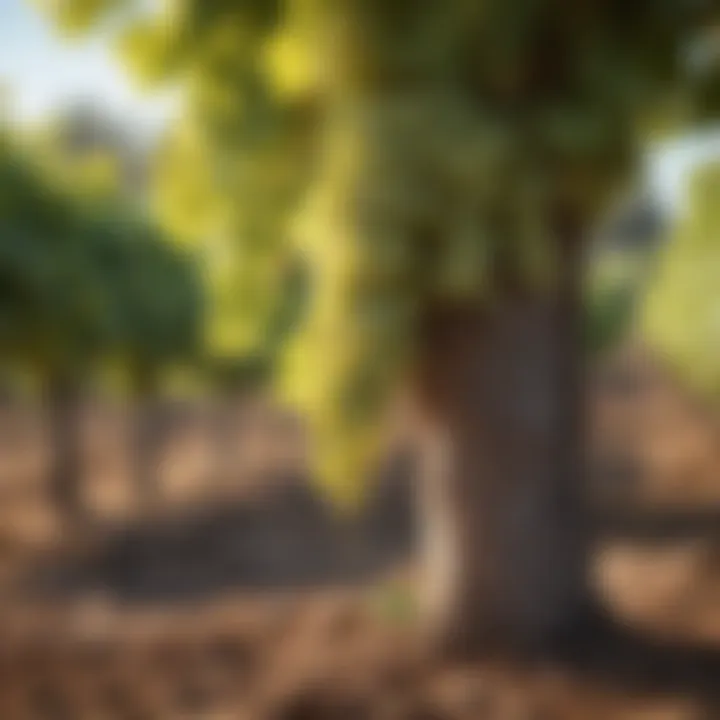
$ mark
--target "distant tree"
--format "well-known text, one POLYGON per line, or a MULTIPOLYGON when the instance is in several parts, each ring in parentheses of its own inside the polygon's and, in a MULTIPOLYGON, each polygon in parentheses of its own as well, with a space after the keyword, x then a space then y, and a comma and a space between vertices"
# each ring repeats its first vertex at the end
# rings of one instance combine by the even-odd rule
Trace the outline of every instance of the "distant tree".
POLYGON ((161 377, 170 367, 181 365, 195 365, 201 360, 204 313, 202 286, 192 258, 174 248, 166 241, 146 237, 141 239, 134 251, 139 254, 134 263, 134 280, 127 284, 134 294, 134 299, 128 299, 128 364, 138 410, 138 418, 135 426, 136 438, 137 482, 140 490, 148 503, 157 500, 159 492, 157 481, 159 459, 157 454, 165 432, 166 422, 160 405, 161 377))
POLYGON ((272 385, 283 344, 299 320, 308 292, 308 279, 301 262, 288 264, 282 280, 281 303, 277 305, 273 313, 264 316, 264 331, 261 339, 256 339, 250 351, 243 336, 241 304, 242 298, 237 298, 232 286, 219 289, 220 300, 228 304, 226 311, 213 307, 215 337, 207 344, 203 364, 205 376, 214 392, 216 402, 213 414, 213 433, 215 440, 216 476, 230 482, 235 472, 232 460, 237 437, 238 409, 254 396, 267 391, 272 385), (223 298, 223 289, 228 293, 223 298), (237 327, 238 319, 241 327, 237 327))
POLYGON ((667 234, 669 215, 667 211, 663 211, 655 199, 647 195, 640 195, 623 202, 601 225, 590 248, 585 291, 585 314, 584 323, 586 348, 592 361, 599 360, 637 329, 637 321, 661 245, 667 234))
POLYGON ((641 320, 644 333, 652 345, 660 350, 666 360, 690 386, 704 395, 716 398, 720 396, 720 284, 717 279, 720 268, 720 162, 706 164, 695 173, 691 183, 688 209, 676 224, 663 247, 651 281, 641 320))
POLYGON ((164 234, 130 208, 120 205, 96 218, 94 256, 98 275, 102 277, 110 300, 108 319, 112 328, 112 338, 106 349, 105 357, 124 370, 134 403, 133 442, 137 488, 146 502, 155 501, 158 492, 156 471, 157 454, 163 434, 164 422, 160 405, 163 376, 171 367, 196 366, 201 359, 205 308, 203 283, 195 260, 187 251, 173 245, 164 234))
POLYGON ((58 506, 69 515, 77 515, 82 508, 79 495, 80 457, 79 426, 80 404, 80 381, 89 372, 105 346, 110 330, 104 313, 108 303, 103 280, 95 271, 91 249, 96 237, 81 208, 47 178, 41 165, 28 155, 13 147, 13 141, 5 135, 0 153, 0 273, 4 290, 0 335, 6 361, 31 370, 42 384, 47 407, 53 460, 50 473, 50 490, 58 506))
MULTIPOLYGON (((24 151, 8 132, 0 141, 0 342, 5 360, 32 371, 44 387, 52 449, 50 489, 58 507, 71 517, 81 513, 80 417, 82 388, 108 358, 126 368, 135 395, 144 402, 157 394, 160 375, 169 365, 196 362, 202 338, 202 283, 193 258, 170 243, 166 236, 119 197, 112 183, 96 186, 97 176, 84 165, 68 166, 63 180, 74 179, 70 187, 58 183, 62 163, 31 145, 24 151)), ((151 421, 143 413, 138 424, 138 483, 147 493, 152 487, 147 468, 155 445, 151 421)))
POLYGON ((116 202, 121 199, 134 205, 143 205, 146 201, 150 176, 150 152, 136 135, 118 120, 92 103, 78 103, 67 108, 45 124, 32 140, 43 155, 49 170, 79 179, 81 192, 94 192, 109 191, 116 202), (95 182, 96 188, 87 187, 95 182))

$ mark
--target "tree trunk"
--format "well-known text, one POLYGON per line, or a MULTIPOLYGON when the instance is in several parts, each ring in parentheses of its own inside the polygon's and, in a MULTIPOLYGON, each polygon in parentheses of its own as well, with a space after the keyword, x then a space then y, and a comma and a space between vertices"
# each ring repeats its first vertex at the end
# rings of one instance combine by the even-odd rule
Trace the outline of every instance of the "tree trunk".
POLYGON ((164 420, 159 404, 157 375, 153 368, 141 367, 135 370, 134 375, 135 403, 133 437, 132 441, 136 491, 143 508, 154 506, 159 500, 161 495, 159 475, 160 449, 164 434, 164 420))
POLYGON ((46 407, 48 414, 48 429, 51 458, 49 476, 49 491, 54 504, 66 520, 76 520, 83 512, 81 492, 81 471, 82 467, 81 452, 81 400, 79 388, 74 378, 61 374, 56 374, 48 378, 46 386, 46 407))
POLYGON ((214 482, 223 487, 230 487, 236 480, 237 465, 235 459, 237 452, 238 434, 237 430, 238 420, 238 413, 244 399, 244 394, 228 390, 217 397, 212 409, 212 422, 214 477, 214 482))
POLYGON ((584 460, 582 350, 579 333, 581 270, 577 256, 568 252, 560 284, 551 292, 532 291, 514 283, 504 287, 488 307, 437 307, 427 318, 418 387, 423 431, 420 495, 423 542, 423 603, 432 640, 442 649, 455 653, 494 648, 535 648, 543 645, 587 607, 586 559, 588 546, 585 522, 582 469, 584 460))

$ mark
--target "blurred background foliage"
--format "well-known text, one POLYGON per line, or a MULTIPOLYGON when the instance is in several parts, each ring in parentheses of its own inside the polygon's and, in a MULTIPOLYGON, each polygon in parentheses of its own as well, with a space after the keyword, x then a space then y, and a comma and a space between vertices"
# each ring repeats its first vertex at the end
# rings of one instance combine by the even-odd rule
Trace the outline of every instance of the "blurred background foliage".
POLYGON ((712 397, 715 402, 720 396, 720 220, 720 162, 709 162, 695 173, 692 179, 687 210, 672 230, 660 251, 642 317, 642 328, 649 342, 660 350, 684 380, 703 395, 712 397))
MULTIPOLYGON (((498 257, 529 285, 555 282, 559 268, 554 211, 561 205, 589 232, 621 198, 637 192, 639 159, 647 141, 717 117, 720 101, 714 29, 718 12, 713 2, 594 2, 571 5, 552 2, 417 2, 293 0, 34 0, 69 37, 106 27, 124 64, 149 91, 165 83, 183 88, 183 117, 171 127, 143 166, 108 128, 104 140, 82 141, 81 119, 62 119, 44 135, 23 140, 22 158, 6 132, 7 217, 2 258, 8 278, 3 341, 9 357, 45 372, 82 365, 123 367, 129 382, 148 393, 171 367, 191 363, 204 383, 217 388, 240 384, 241 367, 253 378, 268 378, 278 367, 282 395, 305 411, 319 446, 316 473, 341 501, 355 502, 363 486, 349 479, 367 474, 384 440, 383 414, 388 398, 414 357, 417 320, 436 300, 470 302, 491 300, 498 257), (128 199, 138 182, 148 189, 140 203, 128 199)), ((693 201, 692 218, 673 229, 656 273, 647 274, 648 251, 627 246, 592 255, 586 306, 587 348, 599 354, 638 324, 682 365, 692 364, 688 377, 711 384, 713 361, 696 357, 713 322, 692 303, 711 303, 711 264, 698 238, 702 203, 693 201), (706 274, 685 295, 691 255, 706 274), (650 283, 649 310, 638 310, 650 283)))

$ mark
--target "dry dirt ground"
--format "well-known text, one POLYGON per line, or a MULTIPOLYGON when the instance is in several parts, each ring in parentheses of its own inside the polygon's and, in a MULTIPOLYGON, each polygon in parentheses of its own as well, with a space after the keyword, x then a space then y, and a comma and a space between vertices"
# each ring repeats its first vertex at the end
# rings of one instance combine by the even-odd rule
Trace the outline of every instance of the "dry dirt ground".
POLYGON ((225 457, 223 481, 218 478, 206 408, 178 407, 158 472, 164 497, 155 509, 140 511, 132 490, 122 408, 87 408, 85 482, 92 523, 69 539, 61 533, 41 485, 46 454, 36 412, 29 408, 6 409, 0 416, 0 720, 221 720, 637 720, 720 720, 720 449, 717 420, 638 352, 620 355, 597 374, 593 407, 594 451, 591 477, 597 529, 596 584, 616 624, 580 631, 564 651, 543 658, 468 662, 453 666, 426 658, 417 645, 409 593, 412 579, 413 521, 403 468, 392 468, 361 519, 349 525, 334 517, 302 478, 302 442, 296 427, 261 403, 248 403, 235 414, 234 457, 225 457))

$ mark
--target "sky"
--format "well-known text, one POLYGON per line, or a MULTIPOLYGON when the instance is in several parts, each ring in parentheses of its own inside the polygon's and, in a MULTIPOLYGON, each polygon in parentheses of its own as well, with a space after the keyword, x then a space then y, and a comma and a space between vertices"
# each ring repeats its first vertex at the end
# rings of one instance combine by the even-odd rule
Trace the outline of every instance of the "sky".
POLYGON ((162 128, 172 114, 174 105, 171 96, 150 96, 142 93, 134 87, 109 50, 107 40, 101 37, 71 42, 57 36, 46 19, 25 0, 0 0, 0 82, 9 93, 10 114, 22 121, 39 120, 70 104, 91 101, 105 107, 110 115, 125 119, 141 133, 153 134, 162 128))
MULTIPOLYGON (((21 121, 40 120, 71 104, 90 101, 105 108, 108 113, 142 135, 151 136, 159 132, 173 116, 176 105, 172 96, 145 95, 135 88, 112 56, 106 39, 101 37, 71 42, 58 38, 46 20, 25 0, 0 0, 0 84, 10 91, 9 99, 11 114, 21 121)), ((679 141, 652 155, 649 160, 650 184, 662 200, 675 209, 683 203, 683 180, 694 163, 720 153, 720 130, 716 133, 679 141)))
POLYGON ((687 199, 685 192, 689 172, 698 164, 711 159, 720 159, 720 130, 703 133, 669 143, 648 156, 647 176, 649 186, 656 195, 674 211, 681 211, 687 199))

